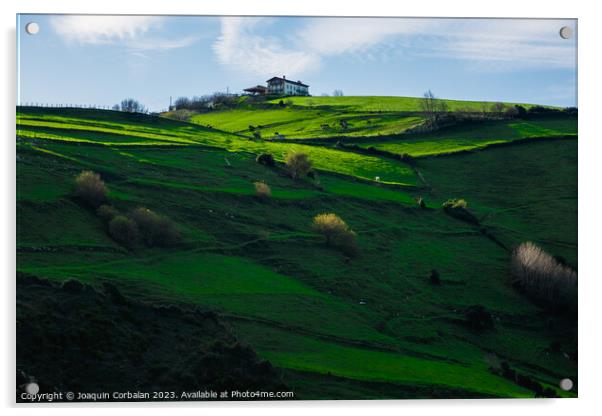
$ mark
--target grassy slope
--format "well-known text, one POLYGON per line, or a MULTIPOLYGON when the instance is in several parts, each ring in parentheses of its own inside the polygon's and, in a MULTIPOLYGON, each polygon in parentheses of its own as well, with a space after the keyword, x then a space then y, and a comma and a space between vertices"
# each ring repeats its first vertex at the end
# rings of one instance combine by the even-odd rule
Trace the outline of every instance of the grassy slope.
MULTIPOLYGON (((237 141, 236 135, 221 138, 224 150, 186 146, 127 146, 103 142, 105 133, 95 130, 104 114, 87 113, 67 122, 88 131, 98 145, 86 145, 46 139, 21 140, 18 145, 18 269, 59 280, 75 277, 92 282, 110 280, 119 284, 123 289, 157 302, 192 302, 217 308, 234 323, 240 335, 279 367, 291 369, 291 380, 305 386, 305 374, 328 373, 335 378, 325 384, 324 398, 347 381, 431 386, 431 394, 458 391, 479 395, 524 396, 530 392, 488 372, 484 358, 491 350, 518 368, 545 383, 556 384, 558 377, 575 376, 577 366, 559 353, 544 353, 553 342, 567 334, 563 323, 550 327, 544 314, 510 287, 507 276, 508 253, 467 225, 444 215, 440 210, 417 210, 412 204, 413 193, 358 182, 325 172, 320 176, 321 188, 304 181, 295 182, 277 172, 256 164, 249 153, 235 152, 228 140, 237 141), (184 243, 175 249, 128 252, 109 239, 96 216, 69 199, 71 177, 83 169, 95 169, 106 178, 116 205, 123 211, 142 204, 172 217, 184 233, 184 243), (339 252, 326 247, 310 231, 311 216, 324 211, 337 212, 358 232, 361 256, 347 263, 339 252), (465 307, 476 303, 484 304, 496 317, 496 331, 479 336, 456 323, 465 307), (264 180, 273 188, 273 199, 262 203, 252 196, 252 181, 264 180), (439 287, 428 285, 427 276, 432 267, 439 270, 445 283, 439 287)), ((500 203, 492 198, 509 184, 493 180, 485 173, 504 172, 507 156, 458 163, 458 156, 419 161, 419 170, 430 183, 437 184, 427 202, 433 205, 448 197, 465 196, 480 215, 496 209, 500 203), (446 176, 450 169, 459 176, 467 162, 484 183, 453 187, 466 178, 446 176), (480 193, 469 193, 486 183, 491 187, 481 202, 480 193)), ((519 219, 522 238, 553 239, 559 236, 541 229, 550 219, 574 212, 574 200, 566 199, 559 205, 536 204, 532 210, 547 219, 538 225, 519 219)), ((541 176, 519 175, 521 165, 531 169, 533 153, 525 153, 511 177, 519 190, 540 187, 541 176)), ((563 186, 570 187, 575 163, 569 159, 548 171, 565 179, 563 186)), ((170 133, 203 144, 203 134, 181 132, 189 125, 165 122, 170 133)), ((556 142, 534 144, 533 154, 546 149, 553 154, 574 154, 574 147, 557 152, 556 142)), ((152 125, 107 117, 125 130, 143 131, 152 125)), ((508 205, 519 206, 523 196, 518 190, 507 197, 508 205)), ((215 145, 225 133, 208 131, 206 140, 215 145)), ((491 216, 491 226, 505 219, 501 215, 491 216)), ((551 243, 550 251, 571 257, 551 243)), ((68 133, 54 127, 57 137, 68 133)), ((542 157, 539 169, 547 167, 542 157)), ((576 227, 570 220, 565 227, 576 227)))
MULTIPOLYGON (((286 98, 291 100, 294 105, 310 107, 330 106, 341 107, 354 111, 399 111, 403 112, 414 111, 421 111, 421 104, 422 98, 412 97, 382 96, 344 96, 342 97, 294 97, 286 98)), ((483 106, 490 107, 493 102, 472 101, 444 100, 450 111, 461 110, 467 109, 472 110, 481 111, 483 106)), ((530 104, 519 104, 527 108, 534 106, 530 104)), ((274 104, 278 103, 280 99, 270 101, 274 104)), ((505 103, 509 105, 513 105, 518 103, 505 103)))
POLYGON ((412 114, 393 112, 384 113, 363 111, 353 112, 345 108, 310 109, 301 107, 287 108, 280 108, 276 106, 271 109, 237 109, 213 112, 195 115, 191 118, 192 122, 203 125, 210 125, 228 131, 251 136, 254 131, 260 131, 262 138, 273 138, 277 134, 283 135, 287 138, 303 139, 308 138, 381 136, 380 135, 398 134, 421 123, 423 118, 412 114), (340 124, 343 119, 348 123, 348 127, 343 129, 340 124), (249 126, 261 128, 251 131, 249 126))
POLYGON ((577 118, 572 116, 559 115, 552 117, 543 117, 526 120, 511 120, 489 121, 468 125, 443 129, 433 133, 407 136, 382 140, 365 140, 357 143, 363 148, 371 147, 397 154, 408 154, 415 157, 427 156, 481 149, 491 145, 504 143, 520 139, 537 138, 552 136, 577 136, 577 118))
POLYGON ((128 146, 153 145, 161 146, 172 145, 184 146, 191 145, 214 146, 224 148, 232 152, 272 153, 276 160, 282 161, 287 153, 293 151, 307 152, 317 169, 349 175, 371 180, 376 176, 380 177, 382 182, 394 183, 404 185, 415 185, 417 181, 412 171, 407 167, 391 161, 373 157, 366 157, 333 149, 310 146, 254 141, 224 132, 190 124, 144 116, 131 117, 124 122, 104 120, 104 112, 95 110, 67 110, 64 115, 58 110, 47 110, 51 114, 40 116, 37 109, 23 109, 18 113, 17 128, 18 136, 29 139, 40 139, 93 144, 128 146))

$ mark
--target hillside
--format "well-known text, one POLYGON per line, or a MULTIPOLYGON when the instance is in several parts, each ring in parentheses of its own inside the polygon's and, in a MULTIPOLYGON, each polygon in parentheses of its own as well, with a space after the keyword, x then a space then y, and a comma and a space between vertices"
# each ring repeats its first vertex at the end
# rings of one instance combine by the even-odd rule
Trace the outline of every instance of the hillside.
MULTIPOLYGON (((276 139, 280 136, 286 139, 304 140, 311 139, 316 141, 332 139, 349 141, 367 139, 374 140, 377 145, 384 146, 378 139, 386 139, 388 145, 398 140, 400 135, 420 126, 424 121, 421 105, 422 98, 402 97, 345 97, 291 97, 265 100, 254 97, 242 97, 234 108, 229 108, 192 115, 189 120, 193 123, 211 127, 248 137, 259 136, 263 139, 276 139)), ((528 123, 505 120, 486 123, 474 133, 472 127, 461 126, 452 138, 457 139, 483 138, 481 132, 485 133, 490 141, 529 137, 539 134, 548 136, 556 129, 563 131, 576 132, 576 122, 550 122, 549 117, 541 117, 535 121, 531 116, 528 123)), ((450 112, 459 111, 476 114, 480 113, 487 114, 494 111, 493 103, 472 101, 438 100, 444 103, 450 112)), ((535 106, 530 104, 499 103, 504 110, 519 105, 528 110, 535 106)), ((452 148, 456 144, 452 144, 447 147, 452 148)))
POLYGON ((296 392, 296 398, 532 397, 545 389, 547 395, 576 395, 556 389, 559 378, 577 379, 576 326, 572 316, 542 308, 513 287, 509 273, 510 250, 522 242, 532 240, 577 269, 577 151, 576 118, 560 114, 552 117, 487 122, 408 137, 398 134, 422 121, 412 104, 384 97, 380 108, 377 100, 358 102, 352 97, 314 97, 293 99, 293 108, 249 107, 198 114, 188 123, 149 116, 108 111, 20 107, 17 111, 17 270, 56 282, 76 279, 96 287, 111 281, 123 294, 151 303, 187 305, 213 310, 234 334, 280 371, 285 384, 296 392), (99 216, 73 197, 73 178, 85 169, 99 173, 107 184, 111 204, 124 213, 142 205, 170 218, 183 237, 171 247, 126 247, 111 238, 99 216), (357 234, 358 254, 352 257, 329 245, 312 230, 312 217, 323 212, 337 213, 357 234), (316 170, 314 178, 291 179, 282 163, 290 151, 307 153, 316 170), (440 204, 451 198, 466 198, 478 225, 447 215, 440 204), (348 143, 361 149, 337 146, 331 138, 339 134, 320 127, 327 118, 332 126, 342 117, 350 120, 348 143), (483 307, 493 327, 476 328, 469 312, 483 307), (262 125, 262 137, 285 134, 285 141, 254 140, 248 125, 262 125), (260 180, 271 186, 271 198, 257 198, 253 183, 260 180), (254 161, 260 153, 272 153, 277 164, 270 168, 254 161), (417 157, 409 164, 390 155, 406 153, 417 157), (437 270, 442 280, 437 286, 429 281, 432 269, 437 270), (523 377, 511 379, 501 370, 507 366, 523 377), (425 210, 416 205, 415 197, 424 197, 425 210), (365 153, 370 146, 388 153, 365 153))

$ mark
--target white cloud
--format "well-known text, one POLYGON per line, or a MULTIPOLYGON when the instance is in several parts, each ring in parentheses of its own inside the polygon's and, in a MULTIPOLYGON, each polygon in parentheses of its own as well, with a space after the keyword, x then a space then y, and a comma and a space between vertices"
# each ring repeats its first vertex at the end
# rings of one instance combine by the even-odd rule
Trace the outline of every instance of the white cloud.
POLYGON ((261 34, 262 29, 270 25, 270 19, 235 17, 221 19, 221 34, 213 46, 220 63, 241 71, 261 75, 288 73, 299 76, 319 67, 326 57, 346 54, 363 62, 379 60, 386 63, 393 56, 446 58, 464 61, 479 69, 510 71, 528 68, 571 68, 575 66, 576 45, 574 40, 562 40, 558 33, 561 26, 576 27, 573 20, 487 19, 424 19, 402 18, 315 18, 305 19, 305 24, 285 39, 261 34))
POLYGON ((228 67, 241 70, 257 75, 267 76, 274 74, 299 74, 304 73, 319 65, 319 59, 314 53, 296 50, 277 38, 266 36, 262 36, 253 32, 259 24, 269 24, 269 19, 262 18, 224 17, 221 20, 221 34, 212 46, 220 63, 228 67))
POLYGON ((130 49, 137 50, 162 50, 186 47, 195 42, 199 38, 192 36, 174 39, 150 36, 150 33, 161 29, 165 18, 156 16, 119 16, 97 15, 65 15, 63 16, 53 16, 50 21, 53 30, 67 42, 98 45, 115 44, 120 44, 130 49))
POLYGON ((65 39, 74 42, 96 44, 105 44, 134 39, 150 30, 151 28, 160 26, 162 22, 161 17, 143 16, 109 16, 75 15, 53 16, 50 23, 55 32, 65 39))

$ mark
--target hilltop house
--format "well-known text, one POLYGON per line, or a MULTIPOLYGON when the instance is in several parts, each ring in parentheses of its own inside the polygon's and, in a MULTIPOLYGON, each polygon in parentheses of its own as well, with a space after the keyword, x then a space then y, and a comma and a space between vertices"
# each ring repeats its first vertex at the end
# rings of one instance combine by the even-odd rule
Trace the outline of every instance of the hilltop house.
POLYGON ((274 77, 268 80, 267 81, 269 94, 288 95, 296 95, 305 96, 309 95, 308 85, 304 84, 300 81, 294 81, 288 80, 283 74, 282 78, 278 77, 274 77))
POLYGON ((259 85, 242 90, 247 94, 256 95, 282 95, 305 96, 309 95, 308 85, 304 84, 300 81, 294 81, 288 80, 284 75, 281 77, 274 77, 268 80, 267 81, 267 87, 259 85))

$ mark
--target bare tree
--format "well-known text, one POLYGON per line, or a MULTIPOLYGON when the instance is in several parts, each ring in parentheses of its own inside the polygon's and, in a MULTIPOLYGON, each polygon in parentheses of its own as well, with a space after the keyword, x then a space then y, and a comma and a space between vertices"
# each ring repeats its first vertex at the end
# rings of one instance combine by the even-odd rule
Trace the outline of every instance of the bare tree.
POLYGON ((122 100, 120 104, 121 110, 122 111, 135 113, 133 112, 143 113, 147 111, 147 109, 140 103, 136 100, 132 98, 129 98, 122 100))
POLYGON ((437 122, 442 114, 447 112, 448 108, 447 103, 443 100, 436 98, 429 88, 424 94, 422 99, 420 103, 422 110, 426 117, 427 123, 432 128, 436 127, 437 122))

